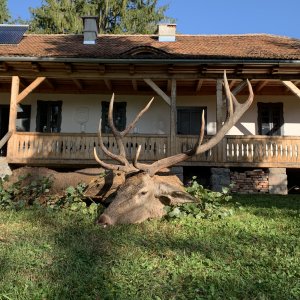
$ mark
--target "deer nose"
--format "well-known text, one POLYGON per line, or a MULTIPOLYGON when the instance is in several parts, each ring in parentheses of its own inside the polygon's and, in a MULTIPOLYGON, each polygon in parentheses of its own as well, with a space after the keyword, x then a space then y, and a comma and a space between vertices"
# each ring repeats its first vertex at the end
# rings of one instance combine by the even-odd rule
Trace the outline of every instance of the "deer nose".
POLYGON ((102 226, 105 227, 109 225, 113 225, 113 223, 111 219, 108 215, 104 214, 103 214, 101 215, 100 216, 98 220, 97 223, 98 224, 102 226))

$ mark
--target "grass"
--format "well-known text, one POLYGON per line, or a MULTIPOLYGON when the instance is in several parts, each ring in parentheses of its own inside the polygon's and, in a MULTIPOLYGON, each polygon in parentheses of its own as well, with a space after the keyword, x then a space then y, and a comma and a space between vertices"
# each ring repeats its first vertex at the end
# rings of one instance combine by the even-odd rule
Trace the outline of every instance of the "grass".
POLYGON ((138 225, 119 226, 106 229, 96 227, 88 216, 67 212, 51 212, 44 209, 37 209, 16 211, 0 211, 0 299, 24 300, 31 299, 197 299, 300 299, 300 196, 234 196, 244 207, 233 216, 218 221, 189 219, 170 221, 151 221, 138 225))

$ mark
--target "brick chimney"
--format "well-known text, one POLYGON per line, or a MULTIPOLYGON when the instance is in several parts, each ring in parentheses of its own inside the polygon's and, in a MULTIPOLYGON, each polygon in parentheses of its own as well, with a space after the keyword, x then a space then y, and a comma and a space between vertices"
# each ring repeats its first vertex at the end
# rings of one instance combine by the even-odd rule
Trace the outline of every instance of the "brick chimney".
POLYGON ((98 33, 98 26, 99 18, 96 16, 84 16, 83 18, 82 16, 83 22, 83 33, 84 37, 83 44, 87 45, 91 45, 96 44, 96 41, 98 33))
POLYGON ((176 24, 159 24, 158 27, 158 33, 159 37, 158 38, 160 42, 172 42, 176 41, 176 24))

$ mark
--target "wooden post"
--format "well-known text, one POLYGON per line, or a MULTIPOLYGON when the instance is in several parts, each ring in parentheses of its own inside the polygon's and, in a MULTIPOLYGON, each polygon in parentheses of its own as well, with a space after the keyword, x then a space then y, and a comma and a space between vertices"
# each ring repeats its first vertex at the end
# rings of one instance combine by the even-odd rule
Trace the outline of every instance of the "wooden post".
POLYGON ((17 76, 13 76, 12 79, 11 92, 10 105, 9 124, 9 131, 13 134, 16 130, 17 109, 17 101, 19 93, 20 78, 17 76))
MULTIPOLYGON (((218 132, 221 128, 223 126, 224 118, 224 109, 225 105, 223 97, 223 80, 221 79, 217 79, 216 90, 217 99, 216 104, 216 131, 218 132)), ((220 142, 217 146, 217 161, 219 162, 223 162, 223 148, 222 143, 224 142, 220 142)))
POLYGON ((170 116, 170 151, 171 155, 177 154, 176 153, 176 144, 177 124, 177 111, 176 104, 177 92, 176 79, 172 79, 171 82, 171 97, 170 116))

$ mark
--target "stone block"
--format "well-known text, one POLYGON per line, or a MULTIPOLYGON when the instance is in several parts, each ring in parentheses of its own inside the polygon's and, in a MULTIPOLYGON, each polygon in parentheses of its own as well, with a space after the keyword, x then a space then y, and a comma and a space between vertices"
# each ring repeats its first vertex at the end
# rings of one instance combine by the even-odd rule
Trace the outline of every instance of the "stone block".
POLYGON ((269 192, 270 194, 274 194, 287 195, 288 193, 288 191, 287 186, 278 186, 280 185, 274 186, 270 185, 269 188, 269 192))
POLYGON ((287 185, 287 175, 283 174, 271 174, 273 175, 269 176, 269 184, 272 185, 287 185))
POLYGON ((286 174, 286 168, 269 168, 269 172, 270 176, 272 174, 286 174))

